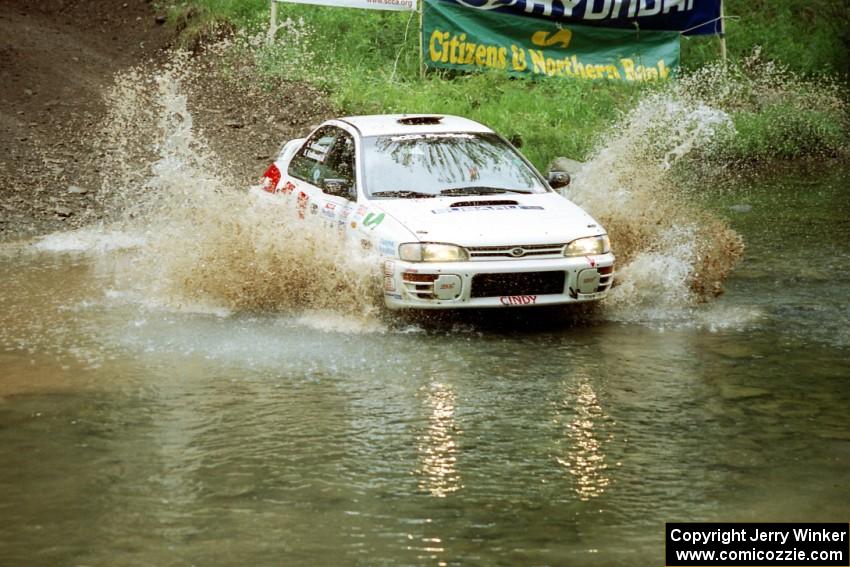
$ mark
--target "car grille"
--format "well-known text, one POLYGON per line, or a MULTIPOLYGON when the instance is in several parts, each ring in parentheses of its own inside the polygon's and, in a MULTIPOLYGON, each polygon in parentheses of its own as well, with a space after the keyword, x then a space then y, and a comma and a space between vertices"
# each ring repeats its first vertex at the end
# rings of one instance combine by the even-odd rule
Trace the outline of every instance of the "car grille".
POLYGON ((557 257, 562 257, 566 243, 556 243, 554 244, 516 245, 506 246, 496 246, 474 247, 467 248, 471 260, 504 259, 521 259, 531 257, 544 257, 548 256, 557 257))
POLYGON ((472 278, 471 293, 471 298, 502 296, 564 294, 566 271, 547 271, 545 272, 531 272, 509 273, 477 274, 472 278))

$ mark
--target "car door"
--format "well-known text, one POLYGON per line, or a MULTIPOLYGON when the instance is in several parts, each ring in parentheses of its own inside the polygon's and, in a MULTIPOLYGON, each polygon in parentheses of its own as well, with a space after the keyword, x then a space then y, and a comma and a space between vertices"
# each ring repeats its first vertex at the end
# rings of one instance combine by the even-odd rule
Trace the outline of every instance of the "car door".
POLYGON ((291 160, 288 169, 288 176, 293 184, 292 190, 298 192, 298 205, 303 214, 318 215, 330 224, 343 228, 346 219, 351 213, 356 199, 355 178, 355 146, 353 137, 347 132, 337 127, 329 125, 320 128, 312 134, 291 160))
POLYGON ((348 223, 355 209, 357 199, 355 141, 353 136, 344 130, 338 129, 338 134, 330 151, 327 160, 321 187, 325 202, 325 207, 333 207, 327 214, 327 217, 336 221, 337 228, 342 232, 347 233, 348 223))

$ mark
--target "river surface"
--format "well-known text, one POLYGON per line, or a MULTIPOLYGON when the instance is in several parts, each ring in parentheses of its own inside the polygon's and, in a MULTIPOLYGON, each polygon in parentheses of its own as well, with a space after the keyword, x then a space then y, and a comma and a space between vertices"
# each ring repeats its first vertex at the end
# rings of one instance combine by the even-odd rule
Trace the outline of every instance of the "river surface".
POLYGON ((252 315, 179 312, 145 304, 117 289, 102 256, 39 250, 28 242, 0 246, 0 565, 662 565, 665 521, 848 521, 850 510, 850 203, 847 169, 790 170, 739 182, 732 188, 706 197, 745 239, 746 253, 719 299, 668 319, 599 318, 586 324, 543 326, 467 321, 436 325, 408 321, 371 328, 334 313, 252 315))

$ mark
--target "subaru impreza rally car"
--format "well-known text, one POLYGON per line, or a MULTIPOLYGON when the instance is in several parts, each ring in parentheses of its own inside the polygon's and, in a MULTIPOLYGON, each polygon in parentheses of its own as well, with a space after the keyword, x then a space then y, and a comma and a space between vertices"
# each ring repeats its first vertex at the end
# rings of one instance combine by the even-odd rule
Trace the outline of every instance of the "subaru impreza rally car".
POLYGON ((593 217, 555 191, 570 182, 567 172, 551 172, 545 179, 507 140, 482 124, 461 117, 420 115, 377 115, 338 118, 324 122, 306 138, 288 141, 264 174, 262 189, 253 189, 263 198, 274 198, 298 207, 301 215, 314 214, 325 216, 329 225, 344 227, 347 238, 355 238, 378 255, 383 276, 383 294, 388 308, 439 309, 536 306, 596 301, 607 296, 614 278, 614 259, 605 230, 593 217), (279 194, 291 194, 298 198, 280 199, 279 194))

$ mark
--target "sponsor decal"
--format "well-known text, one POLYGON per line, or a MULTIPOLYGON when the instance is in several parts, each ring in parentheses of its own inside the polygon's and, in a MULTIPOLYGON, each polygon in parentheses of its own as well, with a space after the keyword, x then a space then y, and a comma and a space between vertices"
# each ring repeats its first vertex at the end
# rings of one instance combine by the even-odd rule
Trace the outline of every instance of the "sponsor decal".
POLYGON ((589 263, 591 268, 594 268, 596 265, 596 260, 590 257, 586 257, 589 263))
POLYGON ((367 210, 365 206, 361 205, 362 206, 359 206, 355 214, 355 216, 362 216, 366 213, 366 209, 367 210))
POLYGON ((397 252, 397 243, 394 241, 386 239, 382 239, 379 243, 379 251, 382 255, 389 256, 396 256, 397 252))
POLYGON ((385 261, 384 264, 384 291, 395 291, 395 283, 394 279, 395 263, 392 261, 385 261))
POLYGON ((577 296, 584 300, 591 300, 600 299, 605 297, 607 293, 605 290, 601 292, 597 292, 586 294, 577 293, 577 296))
POLYGON ((572 32, 568 29, 558 29, 560 30, 551 31, 541 30, 534 33, 531 38, 532 43, 540 47, 549 47, 555 45, 557 45, 565 49, 568 47, 572 37, 572 32))
POLYGON ((473 211, 486 211, 491 210, 495 211, 508 210, 545 210, 543 206, 529 205, 486 205, 484 206, 458 207, 439 209, 435 209, 431 211, 434 214, 455 213, 473 211))
POLYGON ((321 211, 322 215, 329 219, 334 219, 335 215, 336 204, 332 202, 326 202, 324 206, 321 211))
POLYGON ((373 230, 382 223, 385 217, 384 212, 377 215, 373 213, 369 213, 363 221, 363 225, 373 230))
POLYGON ((305 218, 305 213, 308 201, 308 197, 306 193, 300 191, 297 200, 297 207, 298 215, 301 219, 305 218))
POLYGON ((350 225, 352 229, 356 229, 357 225, 357 223, 356 221, 352 221, 350 224, 350 225))
POLYGON ((514 306, 531 305, 536 304, 538 296, 536 295, 522 295, 518 296, 502 296, 498 299, 502 305, 509 306, 514 306))
POLYGON ((296 186, 290 181, 289 181, 282 187, 281 192, 286 193, 290 193, 294 190, 296 186))

